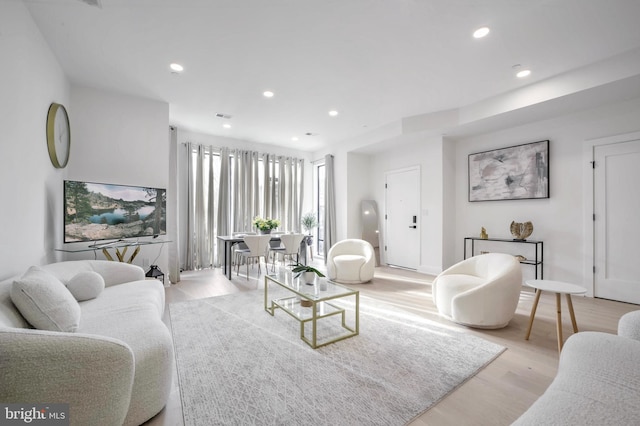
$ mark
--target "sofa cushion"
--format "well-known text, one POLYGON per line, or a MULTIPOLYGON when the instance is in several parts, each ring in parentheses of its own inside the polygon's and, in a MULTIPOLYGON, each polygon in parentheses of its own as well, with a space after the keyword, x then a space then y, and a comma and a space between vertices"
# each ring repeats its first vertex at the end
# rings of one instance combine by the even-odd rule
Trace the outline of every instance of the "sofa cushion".
POLYGON ((33 265, 22 277, 14 280, 11 291, 11 299, 25 319, 34 327, 41 330, 75 332, 79 326, 81 310, 77 302, 67 288, 55 276, 33 265))
POLYGON ((82 272, 77 274, 72 278, 71 278, 67 284, 67 288, 78 302, 96 298, 105 288, 105 282, 102 276, 96 272, 90 271, 82 272))

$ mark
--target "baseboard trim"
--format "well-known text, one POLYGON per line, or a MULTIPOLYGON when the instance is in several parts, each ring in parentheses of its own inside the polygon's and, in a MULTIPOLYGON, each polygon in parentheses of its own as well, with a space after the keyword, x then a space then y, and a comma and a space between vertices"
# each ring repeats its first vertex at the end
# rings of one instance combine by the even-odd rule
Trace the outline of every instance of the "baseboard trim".
POLYGON ((442 273, 442 269, 434 266, 422 265, 418 267, 417 272, 420 273, 428 275, 437 276, 441 271, 442 273))

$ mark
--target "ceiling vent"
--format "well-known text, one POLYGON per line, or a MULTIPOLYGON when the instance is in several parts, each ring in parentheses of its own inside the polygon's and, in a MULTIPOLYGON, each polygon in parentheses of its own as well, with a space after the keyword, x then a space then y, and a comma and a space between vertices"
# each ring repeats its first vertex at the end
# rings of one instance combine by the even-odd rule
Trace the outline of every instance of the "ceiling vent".
POLYGON ((227 114, 220 113, 216 113, 215 115, 217 118, 230 119, 232 118, 232 116, 227 114))
POLYGON ((102 9, 102 0, 81 0, 82 2, 91 6, 97 7, 101 9, 102 9))

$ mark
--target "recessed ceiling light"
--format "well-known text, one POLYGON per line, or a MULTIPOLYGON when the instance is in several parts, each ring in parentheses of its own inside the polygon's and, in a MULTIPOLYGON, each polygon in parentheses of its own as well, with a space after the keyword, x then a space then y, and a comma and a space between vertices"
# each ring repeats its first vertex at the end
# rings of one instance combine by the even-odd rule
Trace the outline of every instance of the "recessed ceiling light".
POLYGON ((531 71, 527 69, 519 71, 518 71, 516 75, 519 78, 523 78, 529 76, 531 73, 531 71))
POLYGON ((298 141, 298 137, 295 137, 295 136, 290 139, 293 141, 298 141))
POLYGON ((264 91, 263 94, 264 97, 270 98, 274 96, 274 92, 270 91, 264 91))
POLYGON ((182 72, 184 69, 185 68, 181 65, 177 63, 171 63, 170 65, 170 69, 175 72, 182 72))
POLYGON ((491 30, 487 27, 482 27, 473 32, 473 37, 476 38, 482 38, 488 35, 490 31, 491 30))
POLYGON ((231 125, 227 123, 226 123, 222 125, 224 126, 223 127, 227 129, 231 128, 231 125))
POLYGON ((333 117, 337 116, 339 113, 339 112, 335 110, 332 110, 328 112, 329 115, 333 117))

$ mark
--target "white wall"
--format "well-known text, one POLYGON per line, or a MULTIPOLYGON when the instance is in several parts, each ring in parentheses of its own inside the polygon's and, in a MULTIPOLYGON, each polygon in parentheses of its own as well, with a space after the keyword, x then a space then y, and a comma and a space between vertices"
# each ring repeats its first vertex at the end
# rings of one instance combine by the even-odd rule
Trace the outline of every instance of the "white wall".
MULTIPOLYGON (((421 243, 421 250, 419 271, 424 273, 435 274, 441 271, 443 266, 443 158, 443 141, 442 137, 429 136, 417 133, 397 138, 397 147, 377 154, 373 158, 371 169, 371 182, 380 211, 380 215, 384 218, 385 210, 385 200, 384 185, 385 173, 395 170, 416 166, 420 167, 421 212, 419 220, 419 224, 421 243)), ((381 263, 385 264, 384 245, 386 236, 382 226, 381 263)))
MULTIPOLYGON (((361 239, 363 225, 361 213, 361 202, 364 200, 374 200, 374 188, 371 182, 371 175, 370 170, 372 159, 370 155, 354 153, 347 153, 347 178, 346 183, 348 196, 346 202, 347 223, 346 232, 346 238, 354 238, 361 239)), ((336 186, 342 186, 341 182, 336 182, 336 186)), ((379 203, 377 208, 380 209, 379 203)))
POLYGON ((456 143, 445 138, 443 142, 443 171, 442 192, 443 202, 442 225, 442 239, 441 243, 442 249, 442 268, 443 270, 457 262, 454 244, 447 243, 456 236, 456 198, 455 194, 456 182, 456 143))
POLYGON ((45 131, 45 124, 49 106, 53 101, 69 107, 69 84, 59 64, 49 48, 22 1, 0 2, 0 51, 2 55, 2 65, 0 69, 0 121, 2 132, 0 143, 0 197, 2 204, 0 211, 0 279, 22 273, 31 265, 45 264, 57 260, 59 255, 54 249, 62 237, 62 182, 66 169, 61 170, 53 168, 48 155, 45 131))
MULTIPOLYGON (((91 88, 73 86, 71 90, 71 104, 69 109, 73 142, 66 178, 73 180, 163 188, 167 188, 167 204, 176 203, 176 193, 169 184, 169 107, 167 103, 128 96, 91 88)), ((158 265, 163 272, 168 273, 168 248, 158 244, 143 247, 133 263, 147 268, 149 263, 158 265)), ((66 255, 65 259, 93 258, 94 254, 90 253, 66 255)), ((168 214, 167 219, 168 234, 161 239, 174 240, 176 236, 169 233, 169 223, 176 220, 168 214)), ((81 248, 85 243, 65 244, 66 248, 81 248)), ((61 245, 62 234, 56 237, 56 242, 61 245)), ((99 254, 98 259, 104 258, 99 254)))
MULTIPOLYGON (((590 226, 591 211, 583 206, 585 192, 593 189, 585 186, 584 177, 585 168, 591 167, 582 154, 586 140, 636 131, 640 130, 640 98, 552 119, 458 140, 456 146, 456 186, 455 190, 456 228, 454 238, 445 239, 446 250, 454 250, 458 261, 463 257, 463 238, 467 236, 478 236, 481 228, 486 228, 490 238, 512 238, 508 229, 512 220, 519 222, 531 220, 535 228, 530 240, 544 240, 544 277, 583 285, 591 279, 585 276, 586 265, 585 252, 593 242, 585 237, 584 227, 590 226), (550 139, 550 198, 541 200, 521 200, 469 203, 468 198, 467 156, 471 153, 546 139, 550 139)), ((492 246, 487 251, 507 251, 513 254, 518 253, 499 246, 492 246)), ((532 276, 532 267, 523 266, 525 279, 532 276)))

